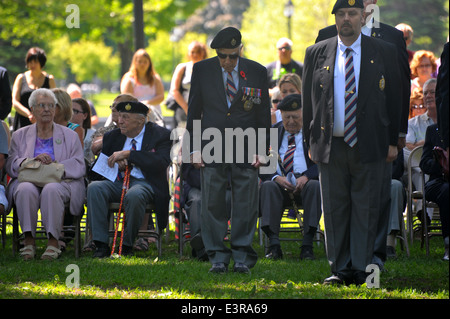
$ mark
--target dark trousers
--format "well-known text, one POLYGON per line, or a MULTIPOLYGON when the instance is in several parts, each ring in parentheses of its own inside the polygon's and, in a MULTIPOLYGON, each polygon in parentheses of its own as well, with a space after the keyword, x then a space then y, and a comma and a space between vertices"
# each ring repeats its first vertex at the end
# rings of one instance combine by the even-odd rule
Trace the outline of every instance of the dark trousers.
POLYGON ((345 276, 352 276, 355 271, 365 271, 372 259, 379 217, 381 189, 383 184, 385 165, 385 159, 365 164, 360 161, 358 145, 351 148, 344 142, 343 138, 333 138, 332 143, 329 163, 319 163, 319 173, 321 186, 327 254, 332 273, 339 273, 345 276))

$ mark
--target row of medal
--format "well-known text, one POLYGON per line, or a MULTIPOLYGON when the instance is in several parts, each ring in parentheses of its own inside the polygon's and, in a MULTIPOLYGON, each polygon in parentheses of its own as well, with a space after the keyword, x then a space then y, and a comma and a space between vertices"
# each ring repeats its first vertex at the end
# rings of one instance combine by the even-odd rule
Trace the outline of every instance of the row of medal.
POLYGON ((244 110, 249 111, 252 109, 254 104, 261 104, 261 89, 247 87, 243 87, 242 90, 243 90, 243 94, 242 101, 246 101, 244 103, 244 110))

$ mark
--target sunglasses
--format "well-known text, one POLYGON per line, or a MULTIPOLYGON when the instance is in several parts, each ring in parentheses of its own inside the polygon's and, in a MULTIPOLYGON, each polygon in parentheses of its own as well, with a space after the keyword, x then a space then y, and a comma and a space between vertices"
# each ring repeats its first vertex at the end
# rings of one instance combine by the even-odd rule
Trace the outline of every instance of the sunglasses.
POLYGON ((231 60, 236 60, 239 56, 239 54, 238 53, 234 54, 222 54, 224 53, 217 52, 218 57, 222 59, 226 59, 227 57, 231 60))
POLYGON ((283 49, 287 51, 291 50, 291 47, 289 46, 286 46, 278 48, 279 51, 282 51, 283 49))
POLYGON ((277 99, 275 99, 271 101, 273 102, 271 103, 276 104, 281 102, 281 100, 277 99))

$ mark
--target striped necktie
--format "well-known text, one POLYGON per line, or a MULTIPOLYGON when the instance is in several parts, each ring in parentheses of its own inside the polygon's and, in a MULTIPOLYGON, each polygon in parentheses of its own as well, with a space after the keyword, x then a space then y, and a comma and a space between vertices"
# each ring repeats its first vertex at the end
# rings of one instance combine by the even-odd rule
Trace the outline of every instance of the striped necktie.
POLYGON ((235 97, 237 92, 232 76, 231 72, 227 72, 227 89, 226 89, 228 97, 229 97, 231 103, 232 102, 235 97))
MULTIPOLYGON (((137 141, 134 139, 132 139, 131 144, 131 149, 129 150, 136 150, 136 145, 137 141)), ((117 177, 118 180, 121 181, 123 180, 124 176, 124 172, 120 172, 119 170, 117 177)))
POLYGON ((347 48, 345 52, 346 53, 345 66, 345 112, 344 135, 344 139, 347 144, 352 147, 357 143, 356 124, 357 95, 356 88, 356 81, 354 68, 353 61, 353 51, 351 48, 347 48))
POLYGON ((292 134, 288 136, 288 148, 284 156, 283 163, 284 170, 286 175, 290 172, 294 171, 293 170, 293 163, 294 155, 296 148, 295 138, 295 134, 292 134))

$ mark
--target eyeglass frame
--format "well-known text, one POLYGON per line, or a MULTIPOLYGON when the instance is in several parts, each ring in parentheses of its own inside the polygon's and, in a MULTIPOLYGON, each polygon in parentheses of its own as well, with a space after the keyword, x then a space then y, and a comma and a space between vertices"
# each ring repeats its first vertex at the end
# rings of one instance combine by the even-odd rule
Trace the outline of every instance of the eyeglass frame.
POLYGON ((52 110, 56 108, 56 104, 52 103, 38 103, 33 106, 38 107, 44 109, 47 107, 50 110, 52 110))

